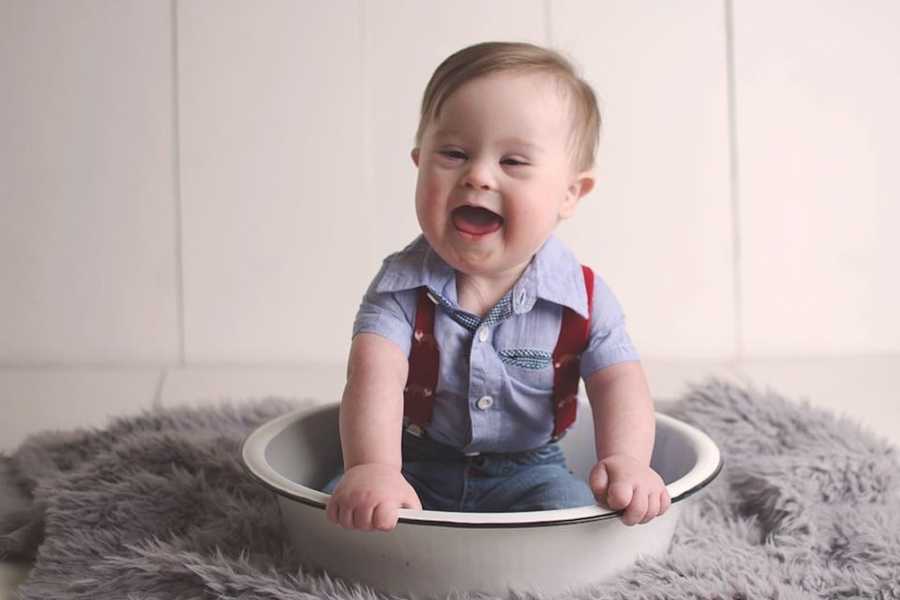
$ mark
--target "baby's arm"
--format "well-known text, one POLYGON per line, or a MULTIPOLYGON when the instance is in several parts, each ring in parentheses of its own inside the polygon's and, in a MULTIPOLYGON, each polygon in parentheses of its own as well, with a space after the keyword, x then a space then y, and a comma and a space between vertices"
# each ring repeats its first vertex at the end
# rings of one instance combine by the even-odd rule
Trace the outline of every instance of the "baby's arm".
POLYGON ((645 523, 666 511, 671 503, 662 479, 649 467, 655 435, 655 418, 653 404, 640 362, 632 361, 615 364, 595 372, 585 383, 591 404, 594 420, 598 462, 590 474, 589 483, 595 496, 613 510, 626 509, 622 519, 626 525, 645 523))
POLYGON ((345 472, 326 507, 327 519, 345 528, 391 530, 396 526, 399 507, 421 509, 421 504, 415 492, 402 475, 401 436, 403 409, 403 393, 408 371, 408 360, 395 344, 376 334, 360 333, 353 339, 348 366, 348 375, 340 410, 340 428, 345 472))

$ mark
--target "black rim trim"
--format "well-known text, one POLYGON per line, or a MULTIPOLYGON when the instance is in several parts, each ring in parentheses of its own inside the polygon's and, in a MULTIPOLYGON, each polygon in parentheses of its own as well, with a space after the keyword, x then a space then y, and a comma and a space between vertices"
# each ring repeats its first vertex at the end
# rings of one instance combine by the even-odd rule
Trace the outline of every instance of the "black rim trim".
MULTIPOLYGON (((623 514, 624 510, 598 515, 562 520, 540 521, 521 523, 460 523, 422 519, 399 518, 397 522, 412 525, 423 525, 441 527, 481 529, 496 529, 544 527, 571 525, 617 518, 623 514)), ((241 464, 246 472, 261 485, 280 496, 324 511, 326 507, 325 504, 289 493, 275 486, 254 473, 243 459, 244 448, 252 433, 246 437, 241 445, 241 464)), ((710 484, 720 473, 724 465, 724 461, 721 457, 715 470, 704 480, 671 500, 672 505, 692 496, 710 484)))

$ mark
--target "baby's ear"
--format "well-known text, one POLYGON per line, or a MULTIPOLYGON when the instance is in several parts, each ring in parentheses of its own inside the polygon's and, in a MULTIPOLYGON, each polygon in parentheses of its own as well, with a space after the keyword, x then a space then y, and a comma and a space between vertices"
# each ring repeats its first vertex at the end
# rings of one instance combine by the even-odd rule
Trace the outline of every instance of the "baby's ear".
POLYGON ((417 147, 412 149, 411 154, 412 159, 417 168, 419 164, 419 148, 417 147))
POLYGON ((592 170, 589 170, 576 174, 567 190, 566 198, 560 209, 560 219, 566 219, 572 216, 578 203, 582 197, 588 194, 594 188, 595 180, 592 170))

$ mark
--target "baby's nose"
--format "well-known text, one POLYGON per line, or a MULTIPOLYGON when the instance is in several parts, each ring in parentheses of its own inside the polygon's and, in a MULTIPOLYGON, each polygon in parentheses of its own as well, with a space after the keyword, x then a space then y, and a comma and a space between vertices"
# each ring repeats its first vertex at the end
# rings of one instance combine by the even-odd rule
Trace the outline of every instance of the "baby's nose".
POLYGON ((473 189, 490 190, 493 186, 493 178, 489 168, 485 165, 480 163, 473 163, 465 175, 463 181, 465 186, 473 189))

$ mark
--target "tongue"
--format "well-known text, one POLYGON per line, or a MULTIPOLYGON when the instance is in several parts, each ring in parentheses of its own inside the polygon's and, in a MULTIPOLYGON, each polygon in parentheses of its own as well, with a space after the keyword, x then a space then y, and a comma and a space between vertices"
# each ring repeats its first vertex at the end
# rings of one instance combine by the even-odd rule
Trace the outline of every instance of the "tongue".
POLYGON ((500 216, 484 208, 468 206, 464 206, 454 210, 452 214, 452 219, 455 226, 460 231, 474 235, 483 235, 496 231, 501 227, 503 220, 500 216))

